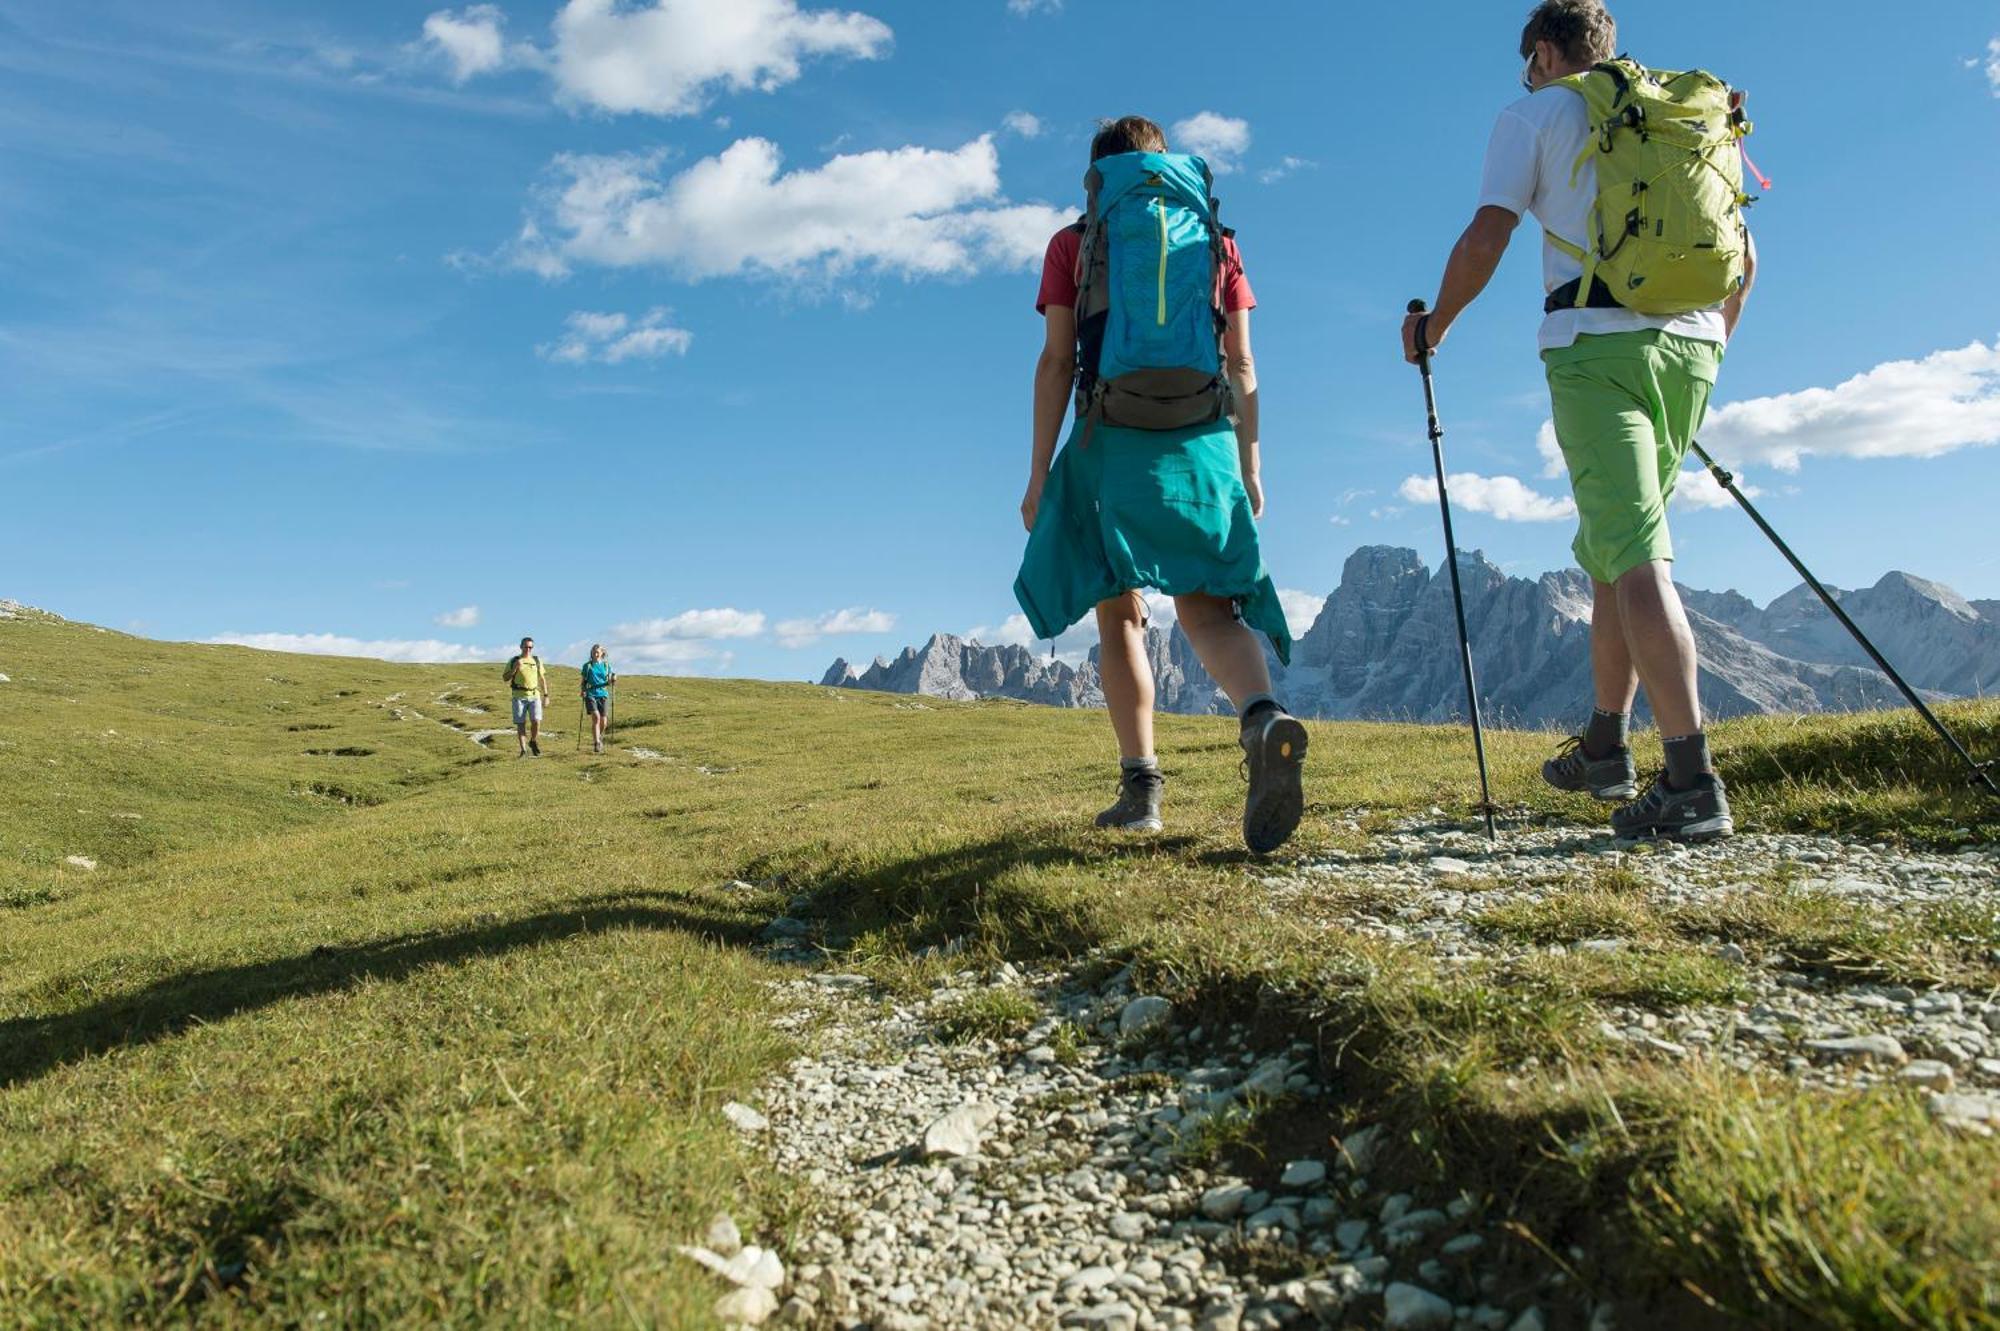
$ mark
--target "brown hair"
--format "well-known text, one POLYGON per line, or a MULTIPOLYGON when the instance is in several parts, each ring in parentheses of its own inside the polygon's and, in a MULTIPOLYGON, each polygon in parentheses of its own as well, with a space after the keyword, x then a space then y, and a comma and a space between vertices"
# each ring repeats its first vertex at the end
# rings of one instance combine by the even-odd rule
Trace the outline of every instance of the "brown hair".
POLYGON ((1093 162, 1110 155, 1131 152, 1165 152, 1169 149, 1164 131, 1155 123, 1141 116, 1127 116, 1112 120, 1102 120, 1091 144, 1091 158, 1093 162))
POLYGON ((1530 13, 1522 32, 1519 53, 1523 59, 1532 58, 1539 40, 1553 42, 1569 62, 1594 64, 1612 57, 1616 50, 1617 30, 1615 21, 1598 0, 1541 0, 1530 13))

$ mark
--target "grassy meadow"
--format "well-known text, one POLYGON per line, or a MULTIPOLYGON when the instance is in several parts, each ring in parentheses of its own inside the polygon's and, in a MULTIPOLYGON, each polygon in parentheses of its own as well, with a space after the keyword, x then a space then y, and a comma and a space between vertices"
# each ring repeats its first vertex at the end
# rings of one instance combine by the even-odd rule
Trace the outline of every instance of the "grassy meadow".
MULTIPOLYGON (((1816 902, 1686 920, 1655 914, 1603 876, 1582 878, 1549 915, 1494 920, 1495 930, 1548 938, 1615 911, 1649 947, 1525 966, 1440 969, 1418 952, 1270 912, 1241 845, 1233 722, 1162 718, 1170 832, 1131 842, 1088 829, 1116 780, 1103 716, 995 702, 962 705, 771 683, 624 677, 609 755, 576 753, 575 672, 559 669, 542 761, 468 738, 506 723, 499 666, 410 666, 153 642, 25 613, 0 622, 0 1324, 47 1327, 130 1322, 705 1326, 717 1290, 671 1250, 727 1207, 754 1241, 783 1243, 816 1200, 768 1169, 718 1114, 789 1055, 768 1027, 757 931, 794 901, 833 963, 909 987, 966 962, 1117 957, 1191 1008, 1252 1018, 1279 1043, 1306 1035, 1340 1062, 1340 1101, 1263 1129, 1321 1140, 1363 1121, 1396 1125, 1388 1168, 1415 1187, 1469 1187, 1509 1208, 1526 1240, 1560 1257, 1582 1243, 1616 1287, 1651 1291, 1672 1315, 1758 1325, 1992 1327, 2000 1299, 2000 1149, 1933 1130, 1912 1094, 1804 1095, 1783 1082, 1627 1060, 1591 1038, 1600 1005, 1727 994, 1699 939, 1804 948, 1829 938, 1897 973, 2000 988, 1993 918, 1888 930, 1816 902), (945 939, 966 939, 965 956, 945 964, 920 955, 945 939)), ((1949 847, 2000 841, 2000 810, 1972 795, 1913 716, 1733 722, 1715 734, 1742 825, 1949 847)), ((1468 736, 1451 728, 1315 723, 1307 825, 1275 863, 1366 848, 1371 832, 1436 805, 1462 814, 1473 790, 1468 736)), ((1602 823, 1604 811, 1539 786, 1549 736, 1503 732, 1490 739, 1498 797, 1521 818, 1602 823)), ((2000 749, 2000 702, 1947 710, 1976 752, 2000 749)))

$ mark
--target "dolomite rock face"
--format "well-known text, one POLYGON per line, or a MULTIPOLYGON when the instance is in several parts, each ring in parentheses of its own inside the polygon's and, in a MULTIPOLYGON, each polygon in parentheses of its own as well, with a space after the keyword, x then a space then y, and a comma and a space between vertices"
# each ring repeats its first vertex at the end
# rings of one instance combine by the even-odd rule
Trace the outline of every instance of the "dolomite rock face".
MULTIPOLYGON (((1370 545, 1348 557, 1339 585, 1298 638, 1289 668, 1270 660, 1276 689, 1297 715, 1319 718, 1445 721, 1464 718, 1465 704, 1447 570, 1430 570, 1414 550, 1370 545)), ((1901 696, 1804 585, 1761 607, 1737 593, 1682 589, 1702 659, 1701 698, 1709 715, 1842 711, 1901 705, 1901 696)), ((1459 570, 1482 705, 1491 721, 1528 727, 1573 725, 1589 702, 1590 580, 1574 568, 1530 578, 1508 576, 1476 552, 1459 551, 1459 570)), ((2000 603, 1967 601, 1946 585, 1894 571, 1867 589, 1834 592, 1840 603, 1916 687, 1938 697, 1982 695, 2000 690, 2000 603)), ((1019 645, 992 646, 939 633, 923 645, 861 668, 836 660, 822 684, 961 700, 1002 697, 1056 706, 1102 706, 1096 650, 1081 662, 1063 661, 1019 645)), ((1226 713, 1230 707, 1178 627, 1152 626, 1146 636, 1160 710, 1189 714, 1226 713)))

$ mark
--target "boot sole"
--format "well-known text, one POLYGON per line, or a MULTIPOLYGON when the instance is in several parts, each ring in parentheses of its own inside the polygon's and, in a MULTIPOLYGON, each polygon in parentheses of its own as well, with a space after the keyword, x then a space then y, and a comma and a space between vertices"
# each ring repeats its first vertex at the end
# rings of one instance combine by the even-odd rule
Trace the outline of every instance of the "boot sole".
POLYGON ((1243 832, 1246 845, 1253 853, 1266 854, 1278 849, 1292 836, 1303 816, 1302 764, 1308 747, 1308 735, 1302 723, 1289 716, 1279 716, 1266 724, 1258 741, 1257 761, 1252 763, 1252 785, 1243 820, 1243 832))
POLYGON ((1149 833, 1163 831, 1163 820, 1149 818, 1127 823, 1099 823, 1095 825, 1100 829, 1108 831, 1132 833, 1149 833))
POLYGON ((1733 818, 1728 815, 1720 815, 1672 829, 1656 828, 1630 832, 1616 832, 1617 839, 1637 842, 1644 841, 1668 841, 1697 844, 1727 839, 1734 834, 1733 818))

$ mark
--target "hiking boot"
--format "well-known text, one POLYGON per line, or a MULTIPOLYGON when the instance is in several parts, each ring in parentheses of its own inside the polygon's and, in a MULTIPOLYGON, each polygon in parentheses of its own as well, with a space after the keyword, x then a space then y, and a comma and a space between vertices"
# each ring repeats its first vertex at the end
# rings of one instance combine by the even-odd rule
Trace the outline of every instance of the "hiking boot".
POLYGON ((1643 797, 1611 813, 1611 824, 1615 835, 1621 839, 1702 842, 1718 840, 1731 836, 1734 829, 1724 783, 1718 775, 1706 774, 1687 790, 1672 790, 1663 774, 1655 779, 1643 797))
POLYGON ((529 748, 535 757, 541 757, 541 752, 538 741, 531 740, 529 743, 529 748))
POLYGON ((594 743, 594 752, 598 754, 604 753, 605 749, 604 744, 602 740, 596 740, 594 743))
POLYGON ((1582 736, 1573 736, 1565 740, 1557 755, 1543 763, 1542 774, 1546 783, 1559 790, 1588 793, 1592 798, 1607 802, 1630 801, 1637 793, 1637 776, 1635 763, 1628 748, 1620 747, 1601 758, 1590 758, 1583 748, 1582 736))
POLYGON ((1277 849, 1292 835, 1303 815, 1302 765, 1308 742, 1304 725, 1280 708, 1274 706, 1254 711, 1243 723, 1238 741, 1245 753, 1244 765, 1248 783, 1243 826, 1244 843, 1253 853, 1266 854, 1277 849))
POLYGON ((1164 825, 1159 812, 1164 778, 1157 768, 1121 770, 1118 801, 1096 816, 1095 826, 1125 831, 1144 832, 1160 831, 1164 825))

